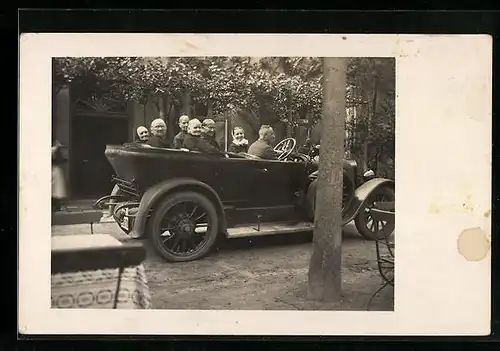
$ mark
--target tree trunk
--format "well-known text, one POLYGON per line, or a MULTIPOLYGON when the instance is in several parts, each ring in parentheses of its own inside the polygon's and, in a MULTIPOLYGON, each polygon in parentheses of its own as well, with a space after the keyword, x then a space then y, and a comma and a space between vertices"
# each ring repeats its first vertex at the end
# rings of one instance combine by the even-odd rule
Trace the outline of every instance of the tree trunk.
POLYGON ((366 138, 363 143, 362 156, 362 167, 363 173, 367 171, 369 167, 368 163, 369 159, 368 150, 368 141, 366 138))
POLYGON ((312 132, 314 124, 314 116, 312 112, 308 111, 306 115, 307 117, 308 122, 307 127, 307 139, 311 140, 312 138, 312 132))
POLYGON ((346 73, 348 60, 344 58, 325 58, 323 62, 324 67, 323 108, 323 130, 320 147, 320 156, 315 215, 315 221, 313 241, 313 251, 310 262, 308 278, 308 296, 315 300, 329 302, 339 301, 341 296, 341 266, 342 220, 341 216, 342 196, 344 137, 346 110, 346 73))
POLYGON ((373 122, 375 118, 377 108, 378 88, 378 81, 377 76, 374 76, 373 89, 372 102, 370 120, 370 125, 369 123, 370 129, 369 131, 371 135, 371 127, 373 122))
POLYGON ((186 89, 183 94, 182 99, 182 114, 185 114, 189 116, 190 116, 191 119, 194 116, 191 116, 191 95, 189 90, 187 89, 186 89))
POLYGON ((374 79, 373 84, 373 92, 371 101, 371 105, 369 111, 368 120, 367 137, 364 144, 365 149, 364 150, 364 154, 366 162, 366 166, 364 169, 365 172, 374 165, 370 165, 370 161, 372 157, 372 155, 369 151, 370 146, 372 145, 373 137, 373 124, 375 119, 377 104, 377 96, 378 82, 376 74, 373 79, 374 79))
POLYGON ((210 99, 209 98, 207 105, 207 118, 213 119, 213 101, 210 99))
POLYGON ((143 101, 143 122, 144 126, 148 128, 149 126, 147 122, 147 110, 148 98, 146 97, 143 101))
POLYGON ((164 113, 165 113, 164 108, 164 104, 161 96, 156 95, 154 95, 152 101, 158 112, 159 118, 163 119, 165 122, 165 118, 164 113))
POLYGON ((294 137, 294 128, 293 124, 294 122, 294 118, 292 108, 292 99, 293 97, 291 92, 289 92, 287 101, 288 103, 288 114, 287 132, 287 138, 291 138, 294 137))
POLYGON ((168 140, 173 140, 174 135, 175 135, 176 122, 175 116, 172 116, 172 109, 173 105, 172 103, 171 96, 168 94, 164 94, 162 99, 163 101, 164 119, 166 123, 167 127, 167 134, 168 140))

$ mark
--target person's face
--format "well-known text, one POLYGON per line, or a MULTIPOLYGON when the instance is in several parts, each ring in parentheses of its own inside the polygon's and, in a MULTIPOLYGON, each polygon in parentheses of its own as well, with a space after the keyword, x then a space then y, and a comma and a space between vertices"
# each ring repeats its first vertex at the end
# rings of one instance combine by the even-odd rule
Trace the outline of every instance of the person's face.
POLYGON ((266 140, 270 145, 273 145, 275 142, 275 134, 273 129, 270 129, 267 135, 266 140))
POLYGON ((233 136, 235 140, 239 141, 243 140, 244 136, 244 131, 241 129, 236 129, 234 132, 233 136))
POLYGON ((179 126, 181 130, 186 131, 187 131, 189 120, 190 119, 186 117, 179 119, 179 126))
POLYGON ((204 130, 205 133, 211 136, 214 136, 215 134, 215 123, 210 123, 205 125, 204 130))
POLYGON ((161 123, 158 123, 151 126, 151 133, 156 136, 163 137, 165 136, 166 132, 166 127, 165 125, 161 123))
POLYGON ((192 125, 188 127, 188 133, 194 136, 200 136, 202 131, 201 127, 201 123, 197 122, 199 123, 195 123, 191 124, 192 125))
POLYGON ((149 132, 146 128, 142 128, 138 130, 138 133, 139 139, 143 141, 147 141, 149 137, 149 132))

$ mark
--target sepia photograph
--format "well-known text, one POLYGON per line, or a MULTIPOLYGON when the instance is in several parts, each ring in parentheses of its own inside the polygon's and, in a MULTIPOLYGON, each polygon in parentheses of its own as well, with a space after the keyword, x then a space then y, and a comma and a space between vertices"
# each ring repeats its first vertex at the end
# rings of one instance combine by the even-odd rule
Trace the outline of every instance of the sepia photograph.
POLYGON ((489 330, 491 209, 491 40, 486 36, 337 35, 89 34, 27 34, 21 37, 20 110, 20 212, 19 311, 21 332, 73 334, 268 335, 385 335, 484 334, 489 330))
POLYGON ((81 257, 80 268, 58 258, 52 277, 52 308, 109 308, 299 310, 312 309, 393 310, 394 262, 394 211, 395 59, 389 58, 250 57, 69 57, 53 59, 52 172, 52 231, 55 248, 88 251, 88 258, 75 251, 70 256, 81 257), (143 260, 127 267, 107 267, 110 256, 103 254, 102 268, 88 245, 102 251, 122 243, 125 251, 130 241, 141 242, 146 253, 143 260), (318 218, 314 209, 323 206, 318 218))

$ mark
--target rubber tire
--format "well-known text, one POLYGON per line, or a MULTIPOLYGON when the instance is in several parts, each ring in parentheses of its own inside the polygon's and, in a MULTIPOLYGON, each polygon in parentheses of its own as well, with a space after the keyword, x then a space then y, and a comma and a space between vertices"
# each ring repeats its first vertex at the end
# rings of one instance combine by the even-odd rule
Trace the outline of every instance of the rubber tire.
POLYGON ((315 211, 315 202, 316 196, 317 182, 317 178, 310 183, 310 184, 308 188, 305 200, 305 207, 306 215, 308 220, 313 222, 314 221, 315 211))
POLYGON ((369 207, 372 207, 374 201, 376 196, 382 193, 390 198, 386 201, 395 201, 395 189, 391 186, 382 186, 371 194, 365 202, 365 204, 361 207, 360 211, 354 220, 355 226, 358 232, 367 240, 374 241, 378 239, 378 237, 366 227, 366 223, 364 215, 364 211, 367 203, 369 207))
MULTIPOLYGON (((314 221, 315 201, 316 197, 317 179, 314 179, 310 184, 307 191, 305 202, 305 208, 307 219, 310 221, 314 221)), ((342 211, 342 216, 344 213, 349 207, 352 202, 353 198, 354 190, 354 185, 351 179, 349 179, 349 185, 351 189, 352 193, 345 207, 342 211)), ((348 177, 348 175, 345 171, 343 174, 344 179, 347 179, 344 177, 348 177)))
POLYGON ((156 207, 150 219, 151 226, 149 235, 155 249, 167 262, 187 262, 197 260, 202 258, 209 254, 215 243, 218 237, 219 227, 218 216, 216 208, 212 202, 205 196, 199 193, 191 191, 185 191, 167 195, 156 207), (208 240, 199 250, 188 256, 176 256, 165 250, 161 244, 159 235, 154 234, 158 233, 162 218, 165 211, 176 203, 181 201, 185 201, 187 200, 195 202, 206 211, 212 223, 211 229, 208 235, 208 240))

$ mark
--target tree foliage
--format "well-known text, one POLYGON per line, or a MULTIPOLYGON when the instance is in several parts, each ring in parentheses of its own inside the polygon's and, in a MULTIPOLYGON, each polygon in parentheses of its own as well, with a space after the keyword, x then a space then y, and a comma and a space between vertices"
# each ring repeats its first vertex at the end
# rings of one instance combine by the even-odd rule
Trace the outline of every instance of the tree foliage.
POLYGON ((304 68, 300 67, 301 60, 286 62, 293 67, 289 70, 294 74, 267 70, 265 60, 257 61, 247 57, 193 57, 165 58, 103 57, 55 58, 54 83, 58 85, 71 82, 90 85, 97 91, 107 89, 108 93, 114 96, 143 103, 147 96, 161 93, 171 97, 173 103, 181 103, 184 92, 189 91, 193 101, 203 104, 211 104, 215 114, 223 113, 228 107, 233 106, 249 110, 263 107, 274 113, 277 119, 289 119, 307 111, 312 111, 316 117, 320 117, 321 105, 321 78, 318 76, 310 78, 304 68))
MULTIPOLYGON (((357 112, 357 116, 347 121, 346 127, 349 137, 349 148, 355 158, 361 160, 364 168, 371 168, 380 171, 380 165, 385 164, 388 159, 394 159, 395 113, 395 60, 384 58, 356 58, 351 60, 348 71, 348 97, 357 112)), ((383 176, 394 177, 394 169, 389 169, 383 176)))

